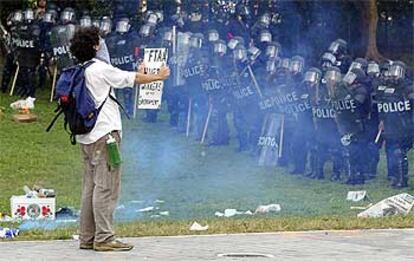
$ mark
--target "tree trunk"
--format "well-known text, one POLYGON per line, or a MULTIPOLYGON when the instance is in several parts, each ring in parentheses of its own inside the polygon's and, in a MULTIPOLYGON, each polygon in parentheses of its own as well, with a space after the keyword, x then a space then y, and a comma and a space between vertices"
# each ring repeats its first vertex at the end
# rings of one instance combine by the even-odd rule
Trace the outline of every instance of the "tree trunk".
POLYGON ((367 59, 374 60, 378 62, 384 61, 385 59, 380 53, 377 46, 377 33, 378 13, 376 0, 367 0, 363 2, 364 6, 363 11, 362 9, 363 15, 364 30, 366 34, 367 32, 366 39, 366 47, 367 45, 365 56, 367 59))

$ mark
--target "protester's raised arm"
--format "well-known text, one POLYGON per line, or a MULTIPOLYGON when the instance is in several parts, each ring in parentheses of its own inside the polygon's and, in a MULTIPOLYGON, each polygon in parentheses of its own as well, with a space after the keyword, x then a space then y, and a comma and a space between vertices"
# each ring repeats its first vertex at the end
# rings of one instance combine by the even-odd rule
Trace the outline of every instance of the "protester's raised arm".
POLYGON ((162 66, 158 74, 145 74, 142 68, 139 68, 141 69, 137 71, 135 79, 135 83, 140 84, 144 84, 149 83, 155 81, 162 81, 168 79, 168 78, 170 74, 170 70, 168 67, 164 66, 162 66))

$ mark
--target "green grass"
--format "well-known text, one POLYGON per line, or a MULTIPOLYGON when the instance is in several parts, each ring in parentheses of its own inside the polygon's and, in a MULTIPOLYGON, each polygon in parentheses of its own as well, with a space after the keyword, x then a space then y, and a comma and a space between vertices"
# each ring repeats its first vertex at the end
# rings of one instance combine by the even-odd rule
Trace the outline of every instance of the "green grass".
MULTIPOLYGON (((410 227, 414 226, 414 215, 377 219, 359 219, 355 217, 358 212, 349 208, 355 205, 366 205, 367 201, 358 204, 345 201, 347 191, 365 189, 373 202, 398 193, 407 192, 413 194, 412 179, 409 190, 392 190, 385 179, 384 160, 382 160, 378 179, 363 186, 350 187, 342 184, 325 181, 316 181, 287 175, 284 169, 257 166, 257 159, 248 154, 234 152, 236 145, 221 147, 205 147, 168 126, 166 116, 161 114, 161 121, 155 124, 144 123, 139 120, 124 121, 124 136, 122 148, 125 164, 124 164, 122 192, 120 204, 126 207, 116 212, 118 222, 117 231, 121 236, 137 236, 190 234, 189 227, 194 220, 209 224, 210 228, 207 233, 226 233, 332 229, 410 227), (241 217, 226 219, 214 217, 214 211, 222 211, 227 208, 236 208, 240 210, 254 210, 259 204, 279 203, 283 207, 280 213, 250 217, 241 217), (156 199, 165 200, 157 212, 149 213, 136 213, 137 209, 153 205, 156 199), (171 216, 157 219, 150 217, 160 211, 169 211, 171 216), (143 201, 139 203, 130 202, 134 200, 143 201)), ((39 184, 56 190, 58 207, 70 206, 79 209, 82 168, 79 147, 70 145, 68 136, 62 129, 62 122, 58 121, 54 129, 49 134, 44 131, 52 118, 55 105, 48 103, 45 90, 36 103, 35 113, 39 116, 39 121, 31 124, 15 124, 11 119, 13 112, 7 107, 17 97, 0 96, 0 107, 6 107, 4 115, 0 122, 0 212, 10 214, 9 196, 22 194, 24 185, 39 184)), ((44 231, 34 230, 23 233, 18 239, 65 239, 77 232, 77 227, 52 231, 44 231)))

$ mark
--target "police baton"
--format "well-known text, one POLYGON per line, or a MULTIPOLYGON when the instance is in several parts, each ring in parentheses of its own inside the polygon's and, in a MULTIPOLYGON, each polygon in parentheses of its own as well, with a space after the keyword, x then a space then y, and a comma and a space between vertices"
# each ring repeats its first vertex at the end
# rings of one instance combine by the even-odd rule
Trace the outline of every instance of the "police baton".
POLYGON ((187 138, 189 136, 190 128, 191 119, 192 109, 192 99, 190 96, 189 101, 188 107, 187 118, 186 135, 187 138))
POLYGON ((12 96, 14 91, 18 76, 20 67, 18 62, 16 62, 17 66, 15 74, 13 80, 12 87, 10 91, 10 96, 12 96))
POLYGON ((58 68, 58 64, 56 63, 54 68, 53 75, 52 85, 51 89, 50 102, 52 102, 54 97, 55 88, 57 75, 58 68))
POLYGON ((283 151, 284 135, 285 116, 286 115, 282 114, 281 123, 281 127, 279 141, 279 148, 278 155, 280 159, 282 156, 283 151))
POLYGON ((376 134, 375 142, 374 140, 375 144, 378 144, 380 140, 381 134, 382 136, 383 128, 383 123, 381 120, 377 135, 376 134))
POLYGON ((250 65, 251 64, 247 65, 247 68, 252 80, 257 92, 258 92, 258 93, 260 97, 260 98, 264 98, 263 97, 262 93, 255 76, 250 65))
POLYGON ((200 143, 200 144, 204 144, 205 139, 207 134, 208 127, 212 112, 213 108, 213 105, 211 101, 211 97, 209 97, 209 108, 206 120, 203 131, 202 136, 200 143))

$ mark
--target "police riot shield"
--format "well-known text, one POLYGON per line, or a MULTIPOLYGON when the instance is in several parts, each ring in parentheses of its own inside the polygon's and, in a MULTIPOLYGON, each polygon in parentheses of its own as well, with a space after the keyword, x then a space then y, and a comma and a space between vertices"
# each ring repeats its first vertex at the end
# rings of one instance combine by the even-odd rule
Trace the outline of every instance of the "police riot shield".
POLYGON ((74 60, 70 52, 70 41, 74 35, 75 29, 75 25, 71 24, 65 25, 58 25, 52 28, 52 31, 50 37, 51 50, 52 56, 55 60, 59 71, 74 64, 74 60))

